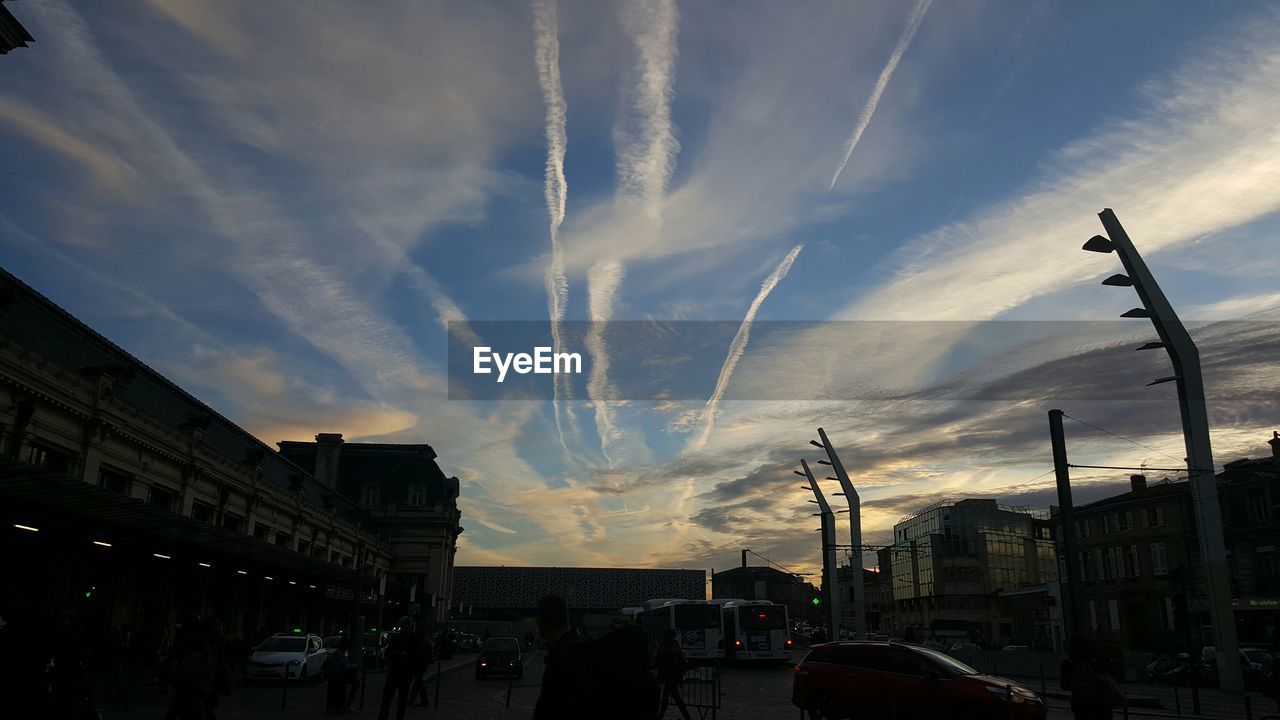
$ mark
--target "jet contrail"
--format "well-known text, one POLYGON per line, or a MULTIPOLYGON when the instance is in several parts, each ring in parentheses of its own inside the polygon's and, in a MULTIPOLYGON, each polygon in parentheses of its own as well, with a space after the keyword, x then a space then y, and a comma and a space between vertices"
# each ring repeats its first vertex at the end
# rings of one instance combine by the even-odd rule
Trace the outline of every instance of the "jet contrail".
POLYGON ((601 451, 611 468, 613 462, 608 450, 610 442, 621 436, 607 402, 616 399, 616 393, 608 381, 609 359, 603 337, 624 272, 622 264, 615 260, 603 260, 592 266, 588 279, 588 302, 591 325, 584 341, 585 348, 593 360, 587 387, 588 398, 593 402, 597 431, 600 439, 601 451))
POLYGON ((719 374, 715 388, 705 406, 702 414, 704 425, 700 436, 694 445, 694 450, 701 450, 707 442, 714 426, 719 404, 724 395, 737 364, 744 353, 749 340, 751 325, 760 307, 779 282, 786 276, 795 260, 803 248, 802 244, 794 247, 784 258, 762 284, 757 295, 750 305, 732 342, 719 374))
POLYGON ((932 0, 918 0, 888 62, 882 71, 850 137, 845 144, 843 157, 832 178, 829 189, 833 189, 836 182, 845 168, 855 148, 877 109, 878 103, 903 55, 907 49, 924 18, 925 14, 929 8, 932 0))
MULTIPOLYGON (((620 203, 627 213, 639 207, 639 232, 658 234, 662 228, 662 207, 679 148, 671 118, 671 103, 673 95, 678 13, 674 0, 631 0, 624 9, 623 24, 638 53, 637 76, 633 106, 637 127, 634 132, 619 131, 617 170, 620 203)), ((588 273, 588 294, 592 327, 586 339, 587 350, 594 357, 587 395, 594 405, 602 452, 610 463, 608 444, 622 436, 614 421, 608 402, 617 393, 608 381, 608 350, 603 337, 605 323, 612 318, 612 308, 625 272, 622 263, 616 260, 603 260, 595 264, 588 273)))
MULTIPOLYGON (((559 63, 558 21, 556 0, 533 0, 535 39, 535 64, 546 110, 546 125, 547 157, 545 167, 544 193, 550 222, 551 257, 544 279, 548 302, 553 349, 555 353, 563 353, 562 323, 568 298, 568 285, 559 233, 566 212, 567 190, 564 168, 567 145, 566 121, 567 107, 562 88, 559 63)), ((561 396, 572 392, 568 375, 555 375, 553 379, 553 412, 561 446, 569 453, 563 429, 560 408, 561 396)))

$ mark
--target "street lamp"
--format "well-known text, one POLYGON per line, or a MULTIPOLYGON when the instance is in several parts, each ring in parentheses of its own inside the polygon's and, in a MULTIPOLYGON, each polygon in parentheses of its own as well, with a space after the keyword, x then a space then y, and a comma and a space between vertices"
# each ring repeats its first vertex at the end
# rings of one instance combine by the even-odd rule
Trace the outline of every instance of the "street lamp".
POLYGON ((819 506, 820 512, 815 514, 819 516, 821 521, 823 568, 823 585, 827 596, 826 609, 830 634, 829 639, 838 639, 838 613, 836 605, 836 543, 834 513, 806 461, 801 459, 803 472, 793 471, 807 479, 808 483, 805 487, 814 493, 816 502, 819 506))
POLYGON ((851 556, 856 562, 851 563, 851 569, 853 588, 853 602, 855 614, 855 630, 857 638, 865 640, 866 632, 865 592, 862 559, 862 537, 860 511, 860 497, 845 470, 835 449, 822 427, 817 429, 821 442, 810 440, 811 444, 824 449, 829 459, 818 463, 830 466, 835 474, 834 480, 839 482, 849 507, 851 556))
POLYGON ((1104 285, 1134 288, 1143 306, 1123 313, 1122 317, 1151 319, 1160 341, 1144 344, 1138 350, 1164 348, 1172 363, 1174 375, 1157 379, 1148 385, 1176 382, 1191 487, 1201 551, 1206 570, 1206 583, 1215 643, 1220 686, 1225 692, 1240 693, 1243 689, 1236 632, 1230 597, 1230 568, 1227 560, 1220 503, 1213 461, 1198 349, 1112 210, 1106 208, 1098 215, 1108 236, 1095 235, 1082 246, 1084 250, 1102 253, 1116 252, 1128 275, 1113 275, 1102 281, 1104 285))

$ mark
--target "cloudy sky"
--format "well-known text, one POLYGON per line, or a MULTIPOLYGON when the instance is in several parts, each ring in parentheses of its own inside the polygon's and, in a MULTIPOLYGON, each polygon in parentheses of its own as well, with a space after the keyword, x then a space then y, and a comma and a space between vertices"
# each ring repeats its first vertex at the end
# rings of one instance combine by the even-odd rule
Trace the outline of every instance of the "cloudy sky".
MULTIPOLYGON (((1174 468, 1183 454, 1173 384, 1142 388, 1168 369, 1163 356, 1127 351, 1154 335, 1144 321, 1111 321, 1138 302, 1130 290, 1097 286, 1120 267, 1115 257, 1080 252, 1104 207, 1113 207, 1184 317, 1199 323, 1218 463, 1267 452, 1265 441, 1279 424, 1275 359, 1280 348, 1280 12, 1270 3, 887 2, 685 3, 663 0, 492 2, 271 3, 158 0, 130 4, 45 0, 10 4, 37 42, 0 60, 0 154, 0 264, 269 443, 340 431, 347 439, 430 443, 463 483, 463 563, 728 568, 745 546, 801 571, 818 565, 816 522, 793 470, 823 425, 860 488, 869 541, 884 541, 898 517, 944 497, 977 496, 1045 508, 1053 497, 1045 412, 1052 406, 1116 435, 1068 422, 1073 461, 1174 468), (450 401, 447 341, 493 342, 494 321, 597 321, 556 342, 587 357, 585 377, 551 385, 542 400, 450 401), (692 364, 675 343, 628 342, 635 324, 601 321, 668 321, 715 351, 692 364), (628 394, 638 372, 658 394, 628 394)), ((1125 484, 1125 472, 1080 471, 1079 497, 1100 498, 1125 484)))

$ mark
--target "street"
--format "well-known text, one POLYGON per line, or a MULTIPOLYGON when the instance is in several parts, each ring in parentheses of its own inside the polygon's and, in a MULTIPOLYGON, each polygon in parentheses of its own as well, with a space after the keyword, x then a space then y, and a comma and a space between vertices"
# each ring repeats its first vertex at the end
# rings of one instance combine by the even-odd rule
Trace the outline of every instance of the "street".
MULTIPOLYGON (((518 680, 496 678, 477 681, 474 676, 474 656, 463 655, 442 663, 445 670, 439 677, 440 708, 435 707, 437 685, 433 676, 427 683, 433 706, 429 708, 410 707, 405 716, 411 719, 448 718, 462 720, 483 720, 487 719, 524 720, 532 718, 542 674, 544 653, 537 651, 527 656, 524 677, 518 680)), ((792 668, 791 664, 751 666, 733 665, 722 669, 722 706, 716 716, 728 720, 770 720, 801 717, 791 702, 792 668)), ((218 720, 264 720, 268 718, 300 718, 324 715, 325 685, 314 681, 284 688, 280 683, 252 683, 239 685, 230 697, 223 698, 217 712, 218 720)), ((105 720, 154 720, 163 716, 167 699, 154 688, 137 688, 129 695, 127 708, 121 696, 106 697, 99 703, 105 720)), ((379 671, 366 675, 362 709, 358 698, 353 713, 341 716, 361 720, 376 718, 385 675, 379 671)), ((1066 720, 1070 715, 1064 700, 1050 700, 1050 718, 1066 720)), ((667 709, 665 719, 679 719, 679 711, 674 706, 667 709)), ((690 707, 691 716, 699 718, 699 710, 690 707)), ((702 717, 711 718, 710 709, 702 717)))

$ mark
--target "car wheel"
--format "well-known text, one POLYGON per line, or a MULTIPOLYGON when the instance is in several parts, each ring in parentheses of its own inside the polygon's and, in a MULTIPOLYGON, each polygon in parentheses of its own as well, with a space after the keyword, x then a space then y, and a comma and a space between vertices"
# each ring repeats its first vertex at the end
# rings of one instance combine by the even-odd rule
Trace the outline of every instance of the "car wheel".
POLYGON ((825 695, 817 695, 811 698, 807 709, 810 720, 839 720, 834 701, 829 697, 825 695))

